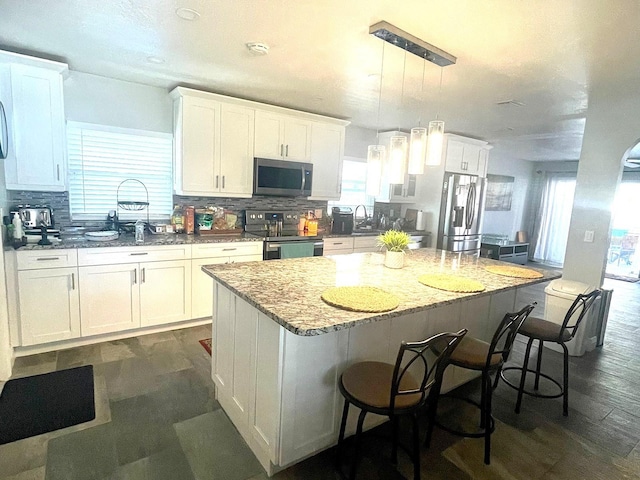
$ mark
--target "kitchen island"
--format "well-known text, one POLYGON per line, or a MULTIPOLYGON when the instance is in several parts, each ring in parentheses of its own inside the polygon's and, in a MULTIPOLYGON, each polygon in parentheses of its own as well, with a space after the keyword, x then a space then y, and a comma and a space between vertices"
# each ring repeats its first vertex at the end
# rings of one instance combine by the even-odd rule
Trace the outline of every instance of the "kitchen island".
MULTIPOLYGON (((542 271, 543 277, 536 279, 512 278, 489 273, 483 267, 501 262, 431 249, 418 249, 409 254, 404 268, 395 271, 381 265, 382 255, 369 253, 272 261, 259 263, 204 266, 203 270, 214 278, 212 379, 215 383, 218 400, 256 456, 270 475, 336 443, 343 401, 337 387, 340 373, 353 362, 368 360, 394 362, 401 341, 421 340, 439 332, 467 328, 472 336, 488 340, 504 314, 516 310, 517 289, 560 277, 556 272, 542 271), (332 307, 322 301, 320 295, 329 286, 365 285, 381 288, 400 297, 400 305, 393 311, 382 313, 353 312, 332 307), (483 292, 470 294, 445 292, 424 286, 416 280, 421 274, 445 272, 481 281, 487 287, 483 292)), ((471 379, 468 371, 449 367, 446 373, 444 391, 449 390, 471 379)), ((364 425, 370 428, 386 419, 372 415, 364 425)))

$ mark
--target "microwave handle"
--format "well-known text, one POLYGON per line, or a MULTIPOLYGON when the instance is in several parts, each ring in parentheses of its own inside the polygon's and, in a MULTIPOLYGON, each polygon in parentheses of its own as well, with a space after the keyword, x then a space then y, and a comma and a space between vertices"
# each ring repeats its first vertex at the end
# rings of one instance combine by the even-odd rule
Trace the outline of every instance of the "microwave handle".
POLYGON ((302 177, 301 184, 301 192, 303 193, 305 188, 306 178, 304 165, 301 168, 302 177))

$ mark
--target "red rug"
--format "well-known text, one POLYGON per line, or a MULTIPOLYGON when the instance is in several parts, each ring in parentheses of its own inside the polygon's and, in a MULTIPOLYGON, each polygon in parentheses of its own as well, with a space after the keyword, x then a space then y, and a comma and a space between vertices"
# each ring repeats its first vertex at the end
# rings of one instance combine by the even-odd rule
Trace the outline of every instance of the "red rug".
POLYGON ((212 339, 210 338, 205 339, 199 340, 199 342, 205 349, 208 353, 210 356, 212 353, 212 339))

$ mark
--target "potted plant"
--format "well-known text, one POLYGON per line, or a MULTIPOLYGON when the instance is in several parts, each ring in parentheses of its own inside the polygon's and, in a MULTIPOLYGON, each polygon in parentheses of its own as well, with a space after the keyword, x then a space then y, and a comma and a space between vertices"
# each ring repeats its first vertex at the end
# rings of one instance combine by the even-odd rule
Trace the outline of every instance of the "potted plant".
POLYGON ((390 268, 402 268, 404 264, 405 251, 406 251, 410 242, 410 237, 407 233, 395 230, 389 230, 378 237, 378 245, 386 249, 384 265, 390 268))

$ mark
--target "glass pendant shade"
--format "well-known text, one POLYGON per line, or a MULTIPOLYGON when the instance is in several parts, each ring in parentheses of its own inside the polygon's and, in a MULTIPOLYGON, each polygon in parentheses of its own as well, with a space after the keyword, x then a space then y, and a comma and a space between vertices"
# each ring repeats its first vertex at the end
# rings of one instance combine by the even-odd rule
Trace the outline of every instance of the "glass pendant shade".
POLYGON ((424 170, 427 144, 427 129, 422 127, 411 128, 411 131, 409 149, 408 174, 423 174, 424 170))
POLYGON ((382 145, 368 145, 367 163, 366 194, 370 196, 376 196, 380 194, 380 190, 383 166, 386 154, 386 147, 382 145))
POLYGON ((389 166, 389 177, 388 182, 391 184, 403 184, 406 167, 407 149, 407 138, 404 136, 392 136, 390 140, 390 146, 388 166, 389 166))
POLYGON ((435 166, 440 165, 441 161, 444 138, 444 122, 436 120, 437 121, 430 121, 429 124, 427 141, 426 164, 428 166, 435 166))

